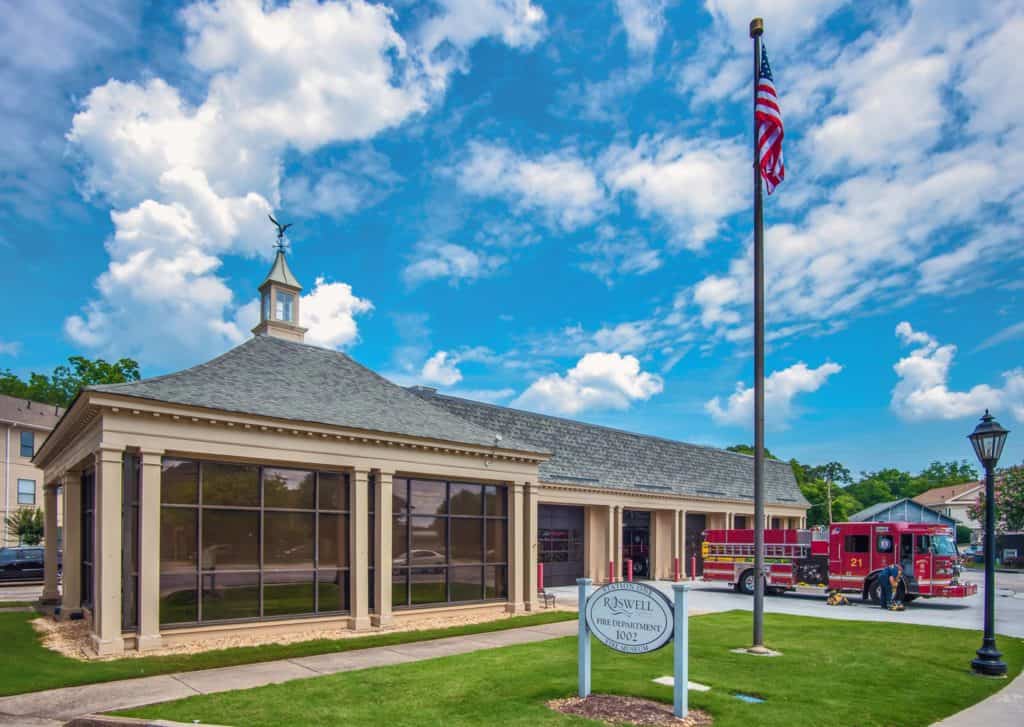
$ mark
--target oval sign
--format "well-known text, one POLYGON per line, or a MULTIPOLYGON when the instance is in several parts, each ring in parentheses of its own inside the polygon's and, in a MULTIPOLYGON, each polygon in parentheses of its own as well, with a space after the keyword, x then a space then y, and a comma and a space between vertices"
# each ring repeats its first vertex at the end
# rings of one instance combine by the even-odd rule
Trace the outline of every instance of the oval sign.
POLYGON ((645 584, 629 582, 619 582, 606 585, 596 590, 587 600, 585 617, 588 627, 600 642, 613 649, 625 653, 639 654, 654 651, 664 646, 672 639, 674 626, 673 609, 668 599, 658 590, 645 584))

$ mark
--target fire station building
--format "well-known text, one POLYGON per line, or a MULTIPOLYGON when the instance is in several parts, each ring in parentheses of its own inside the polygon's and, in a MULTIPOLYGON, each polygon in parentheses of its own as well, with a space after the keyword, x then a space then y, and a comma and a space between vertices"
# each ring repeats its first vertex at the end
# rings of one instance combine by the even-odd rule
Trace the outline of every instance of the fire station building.
MULTIPOLYGON (((261 318, 253 338, 209 362, 175 373, 131 383, 90 387, 78 396, 34 458, 45 473, 47 567, 44 600, 59 606, 61 618, 81 614, 90 622, 93 648, 100 655, 228 635, 236 630, 372 629, 444 610, 488 609, 515 613, 537 609, 538 563, 543 563, 544 586, 573 583, 576 577, 621 578, 626 560, 637 578, 673 578, 677 568, 700 573, 700 533, 707 527, 752 527, 752 458, 738 454, 442 395, 429 388, 397 386, 339 352, 304 344, 299 319, 300 286, 280 251, 261 289, 261 318), (56 578, 56 498, 64 499, 63 583, 56 578)), ((803 526, 806 506, 787 463, 766 462, 767 524, 778 528, 803 526)))

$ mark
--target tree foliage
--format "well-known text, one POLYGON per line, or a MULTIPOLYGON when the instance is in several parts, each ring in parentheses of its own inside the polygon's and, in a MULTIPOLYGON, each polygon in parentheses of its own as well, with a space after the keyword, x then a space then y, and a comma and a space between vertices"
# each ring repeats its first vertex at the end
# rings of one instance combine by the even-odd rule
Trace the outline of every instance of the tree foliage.
MULTIPOLYGON (((742 444, 736 444, 726 448, 727 451, 754 456, 754 448, 752 445, 742 444)), ((779 459, 766 448, 765 449, 765 454, 766 458, 775 460, 779 459)))
MULTIPOLYGON (((1024 530, 1024 464, 1001 470, 996 474, 995 497, 995 515, 997 531, 1001 533, 1020 531, 1024 530)), ((980 522, 984 522, 985 496, 984 491, 977 503, 969 509, 969 515, 980 522)))
POLYGON ((135 360, 124 357, 112 364, 101 358, 93 360, 80 356, 70 356, 67 364, 58 365, 50 375, 33 372, 24 380, 8 369, 0 373, 0 393, 34 401, 66 407, 70 404, 81 389, 91 385, 119 383, 138 380, 140 376, 139 365, 135 360))
POLYGON ((44 522, 43 511, 38 508, 21 508, 6 516, 5 520, 8 530, 16 535, 21 543, 31 546, 37 545, 42 541, 44 534, 44 522))

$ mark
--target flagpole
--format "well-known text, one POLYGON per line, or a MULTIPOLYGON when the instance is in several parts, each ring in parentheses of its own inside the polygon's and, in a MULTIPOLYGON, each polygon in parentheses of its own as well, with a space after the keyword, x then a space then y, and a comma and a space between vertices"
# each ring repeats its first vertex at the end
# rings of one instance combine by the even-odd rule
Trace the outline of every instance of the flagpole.
POLYGON ((761 58, 761 37, 764 27, 762 18, 754 18, 750 23, 750 36, 753 41, 754 64, 753 87, 754 108, 753 133, 754 229, 754 389, 755 393, 754 420, 754 577, 753 637, 752 652, 765 651, 763 633, 764 599, 764 581, 761 575, 764 570, 764 535, 765 523, 764 500, 764 355, 765 301, 762 184, 760 172, 760 156, 756 111, 761 58))

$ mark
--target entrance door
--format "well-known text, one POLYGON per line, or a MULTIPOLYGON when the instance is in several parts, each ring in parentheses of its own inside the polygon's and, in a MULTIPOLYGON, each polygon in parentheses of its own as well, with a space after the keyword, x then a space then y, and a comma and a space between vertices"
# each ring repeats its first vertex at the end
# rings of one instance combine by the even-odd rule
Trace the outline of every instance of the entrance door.
POLYGON ((686 517, 685 538, 685 561, 684 568, 687 575, 699 576, 703 574, 702 535, 707 526, 707 517, 703 514, 693 514, 687 513, 686 517), (691 573, 692 557, 696 557, 697 573, 691 573))
POLYGON ((568 506, 538 505, 538 562, 544 564, 544 586, 575 585, 576 579, 584 576, 584 508, 568 506))
MULTIPOLYGON (((650 512, 626 510, 623 513, 623 560, 632 560, 632 578, 649 578, 651 570, 650 555, 650 512)), ((623 568, 627 565, 624 561, 623 568)), ((625 570, 622 577, 626 576, 625 570)))

